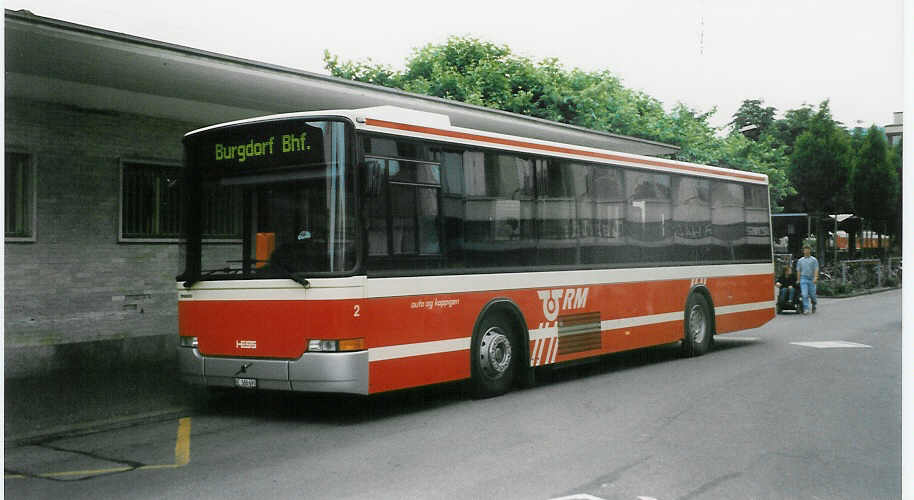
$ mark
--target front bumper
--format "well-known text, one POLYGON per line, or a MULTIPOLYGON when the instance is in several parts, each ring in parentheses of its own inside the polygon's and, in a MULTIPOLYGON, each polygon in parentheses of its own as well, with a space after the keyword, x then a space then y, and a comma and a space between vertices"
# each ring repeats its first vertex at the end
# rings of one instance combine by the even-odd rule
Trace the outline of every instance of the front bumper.
POLYGON ((257 387, 261 389, 309 392, 322 392, 368 394, 368 351, 333 353, 306 353, 296 360, 275 360, 205 356, 196 348, 178 347, 178 364, 182 380, 192 384, 219 387, 235 387, 235 378, 252 378, 257 380, 257 387))

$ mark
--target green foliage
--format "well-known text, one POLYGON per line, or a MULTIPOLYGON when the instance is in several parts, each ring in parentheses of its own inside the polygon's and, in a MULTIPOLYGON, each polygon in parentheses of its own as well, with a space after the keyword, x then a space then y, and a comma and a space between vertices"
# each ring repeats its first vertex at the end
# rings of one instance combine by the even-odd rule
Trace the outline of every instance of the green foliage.
POLYGON ((324 59, 327 69, 335 76, 478 105, 619 134, 658 139, 662 136, 664 127, 659 122, 666 117, 662 103, 644 93, 625 88, 618 77, 608 71, 588 72, 577 69, 567 70, 553 57, 537 62, 515 54, 507 47, 471 38, 451 37, 442 45, 427 45, 415 51, 409 59, 403 72, 396 72, 387 67, 355 62, 342 62, 325 51, 324 59))
POLYGON ((747 138, 741 134, 731 134, 723 138, 719 137, 714 129, 708 122, 714 111, 700 113, 679 103, 668 116, 671 120, 666 121, 658 119, 659 123, 669 124, 657 140, 677 144, 681 149, 677 156, 679 160, 745 170, 768 175, 772 210, 777 211, 780 200, 796 193, 787 176, 789 160, 784 153, 785 148, 768 135, 763 135, 761 139, 756 141, 747 138))
POLYGON ((402 78, 390 67, 379 65, 373 65, 370 58, 365 63, 353 62, 339 62, 338 57, 330 54, 326 49, 323 57, 326 68, 330 71, 333 76, 383 86, 395 88, 402 88, 401 82, 402 78))
POLYGON ((744 100, 737 112, 733 115, 733 119, 729 124, 732 128, 732 130, 738 132, 741 128, 752 125, 758 127, 749 135, 755 140, 768 132, 774 124, 774 118, 776 110, 774 107, 761 107, 764 101, 760 99, 753 100, 744 100))
POLYGON ((367 62, 342 62, 325 50, 324 63, 333 76, 393 87, 408 91, 445 98, 613 133, 640 137, 684 146, 685 150, 678 159, 695 161, 711 154, 701 142, 714 136, 715 130, 706 121, 714 111, 702 114, 681 105, 666 113, 661 102, 644 93, 625 87, 619 78, 608 71, 589 72, 578 69, 566 70, 557 59, 549 58, 537 62, 515 54, 508 48, 472 38, 452 37, 442 45, 429 44, 415 51, 407 61, 405 70, 401 72, 367 62))
POLYGON ((847 201, 848 195, 847 187, 850 176, 851 159, 849 135, 832 119, 827 100, 821 104, 817 113, 811 117, 807 129, 798 136, 794 144, 789 172, 790 179, 804 201, 808 211, 815 213, 835 213, 848 211, 847 201))
POLYGON ((783 118, 775 121, 774 126, 771 128, 770 133, 778 143, 785 146, 785 153, 789 158, 793 152, 793 146, 800 135, 809 128, 809 126, 815 115, 815 110, 809 104, 805 104, 799 108, 786 111, 783 118))
POLYGON ((837 280, 831 281, 821 281, 817 284, 816 291, 817 295, 830 297, 835 296, 847 295, 856 291, 856 289, 852 283, 843 283, 837 280))
POLYGON ((732 134, 724 140, 723 149, 727 164, 734 168, 766 174, 769 179, 772 212, 778 211, 778 205, 780 201, 798 193, 788 178, 788 171, 790 167, 790 158, 785 154, 786 146, 781 144, 772 136, 764 133, 759 140, 753 141, 739 134, 732 134))
POLYGON ((867 131, 861 127, 855 127, 850 133, 850 147, 853 154, 856 154, 860 149, 862 147, 867 135, 867 131))
POLYGON ((782 119, 774 120, 776 109, 764 106, 761 99, 745 100, 733 117, 731 133, 724 137, 708 122, 717 109, 702 112, 679 102, 667 111, 660 101, 642 92, 625 87, 620 78, 607 70, 599 71, 567 70, 554 57, 537 61, 513 53, 509 47, 467 37, 452 37, 442 44, 429 44, 413 51, 402 71, 370 62, 343 62, 325 50, 324 57, 326 68, 335 76, 478 105, 618 134, 634 136, 676 145, 681 150, 673 157, 679 160, 747 170, 768 175, 772 200, 772 211, 779 211, 781 202, 797 194, 796 186, 804 186, 799 194, 819 208, 847 198, 828 198, 827 193, 843 191, 848 179, 847 161, 839 159, 847 148, 842 145, 841 134, 848 135, 831 119, 826 101, 817 111, 810 105, 786 111, 782 119), (759 129, 748 138, 735 131, 747 124, 759 125, 759 129), (802 141, 803 151, 794 156, 794 146, 814 124, 818 128, 802 141), (823 151, 829 153, 819 161, 816 154, 823 151))
POLYGON ((855 208, 858 215, 873 221, 886 221, 894 219, 899 188, 899 184, 895 167, 890 160, 886 141, 882 133, 874 125, 868 130, 854 159, 852 179, 851 183, 855 208))
POLYGON ((898 187, 896 193, 896 201, 894 213, 893 223, 889 225, 890 234, 894 236, 899 243, 902 239, 903 231, 903 219, 902 215, 903 211, 902 193, 903 189, 903 139, 889 150, 889 161, 896 174, 898 187))

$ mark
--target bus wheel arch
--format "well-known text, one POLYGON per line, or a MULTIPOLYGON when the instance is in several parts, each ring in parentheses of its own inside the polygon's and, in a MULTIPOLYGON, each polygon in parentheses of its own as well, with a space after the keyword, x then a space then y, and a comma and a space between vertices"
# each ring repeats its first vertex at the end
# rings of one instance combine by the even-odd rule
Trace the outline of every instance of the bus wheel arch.
POLYGON ((470 349, 472 395, 479 398, 496 396, 508 391, 516 381, 525 382, 529 378, 529 335, 523 315, 515 303, 507 299, 492 299, 480 312, 474 325, 470 349), (504 360, 505 355, 510 356, 509 363, 504 360), (506 346, 510 347, 509 352, 503 352, 506 346))
POLYGON ((690 292, 685 303, 683 328, 682 353, 685 357, 693 357, 702 355, 709 351, 713 343, 713 337, 716 332, 716 320, 714 310, 713 301, 707 288, 702 286, 695 286, 690 292))

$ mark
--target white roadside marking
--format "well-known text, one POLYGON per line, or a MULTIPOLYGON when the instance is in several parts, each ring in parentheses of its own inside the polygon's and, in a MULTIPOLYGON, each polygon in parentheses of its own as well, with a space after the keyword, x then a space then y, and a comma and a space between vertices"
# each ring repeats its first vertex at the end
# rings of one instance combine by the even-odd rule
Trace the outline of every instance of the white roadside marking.
POLYGON ((605 499, 588 494, 575 494, 573 495, 553 498, 550 500, 605 500, 605 499))
POLYGON ((832 348, 870 348, 873 346, 846 341, 811 341, 809 342, 790 342, 793 345, 823 349, 832 348))

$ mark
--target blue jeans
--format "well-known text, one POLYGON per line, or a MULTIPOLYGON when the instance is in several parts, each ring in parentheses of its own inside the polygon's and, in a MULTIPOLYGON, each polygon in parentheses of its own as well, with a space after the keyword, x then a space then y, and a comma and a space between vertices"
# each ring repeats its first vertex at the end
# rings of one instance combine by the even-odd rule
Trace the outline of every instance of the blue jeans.
POLYGON ((783 303, 790 303, 794 300, 795 290, 793 287, 781 287, 779 294, 779 301, 783 303))
POLYGON ((810 300, 813 304, 817 304, 816 293, 816 285, 811 278, 800 278, 800 285, 803 301, 804 312, 807 312, 811 311, 810 306, 810 300))

